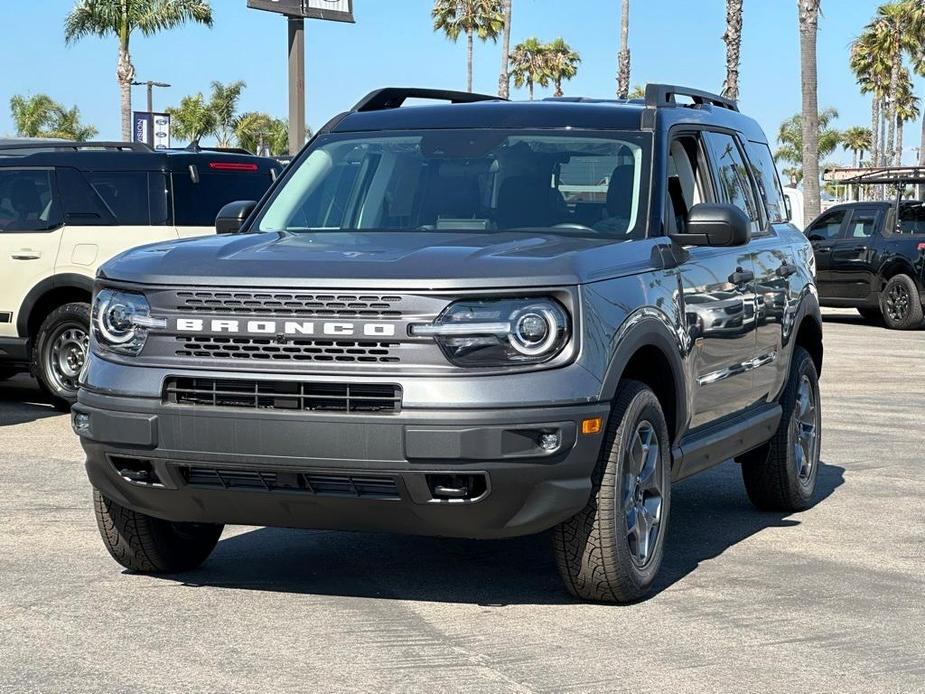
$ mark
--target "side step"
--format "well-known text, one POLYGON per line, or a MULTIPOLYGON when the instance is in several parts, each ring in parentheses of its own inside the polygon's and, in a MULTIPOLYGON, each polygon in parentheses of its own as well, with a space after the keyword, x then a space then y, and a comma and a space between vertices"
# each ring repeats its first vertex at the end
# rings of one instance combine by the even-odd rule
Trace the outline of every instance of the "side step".
POLYGON ((712 425, 689 434, 680 441, 673 451, 672 481, 679 481, 744 453, 761 445, 773 437, 779 425, 782 414, 782 407, 777 403, 771 403, 754 412, 717 425, 712 425))

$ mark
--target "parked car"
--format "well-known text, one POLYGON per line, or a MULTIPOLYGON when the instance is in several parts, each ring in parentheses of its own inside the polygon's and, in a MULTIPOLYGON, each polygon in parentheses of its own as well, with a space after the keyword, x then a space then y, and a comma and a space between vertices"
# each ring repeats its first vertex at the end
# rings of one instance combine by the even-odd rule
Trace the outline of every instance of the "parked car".
POLYGON ((135 572, 173 572, 193 568, 208 558, 226 523, 383 531, 477 538, 509 537, 552 529, 553 548, 565 585, 580 599, 635 601, 651 587, 663 557, 673 483, 733 457, 740 462, 748 495, 759 508, 798 512, 811 504, 819 468, 822 331, 807 240, 787 222, 780 185, 764 133, 728 99, 691 89, 649 84, 644 102, 563 99, 514 104, 474 93, 381 89, 329 123, 288 168, 264 200, 230 203, 217 216, 218 237, 158 244, 122 255, 101 268, 93 311, 92 351, 72 418, 85 450, 102 538, 114 559, 135 572), (401 106, 410 97, 451 101, 450 105, 401 106), (605 179, 606 192, 575 189, 605 179))
POLYGON ((919 201, 903 201, 899 203, 884 201, 838 204, 811 223, 805 232, 813 248, 817 271, 817 284, 821 306, 856 308, 866 320, 882 321, 891 329, 913 329, 922 325, 925 300, 925 205, 919 201))
POLYGON ((0 287, 0 380, 29 369, 58 406, 66 408, 76 400, 78 374, 85 361, 89 331, 91 291, 98 266, 117 254, 142 244, 214 233, 214 216, 225 203, 242 197, 260 198, 282 167, 272 160, 214 152, 156 152, 143 145, 120 143, 71 143, 56 141, 8 142, 0 147, 0 273, 4 279, 0 287))

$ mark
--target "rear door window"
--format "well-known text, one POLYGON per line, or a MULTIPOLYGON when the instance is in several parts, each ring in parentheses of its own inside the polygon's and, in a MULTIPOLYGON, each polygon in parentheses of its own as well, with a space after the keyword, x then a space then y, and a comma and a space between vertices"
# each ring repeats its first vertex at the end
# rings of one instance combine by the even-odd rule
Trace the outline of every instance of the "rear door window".
POLYGON ((769 148, 766 144, 757 142, 749 142, 746 147, 751 167, 761 195, 766 207, 770 224, 784 223, 787 221, 787 215, 785 198, 776 167, 769 148))
POLYGON ((861 208, 853 211, 844 236, 847 239, 862 240, 870 238, 875 233, 880 214, 877 209, 869 208, 861 208))
POLYGON ((56 194, 55 173, 52 169, 0 169, 0 232, 33 232, 50 231, 60 226, 62 222, 59 201, 56 194))
POLYGON ((745 161, 735 139, 730 135, 723 133, 707 132, 705 135, 714 169, 719 200, 740 208, 752 222, 752 234, 756 233, 760 227, 761 219, 759 208, 745 161))
POLYGON ((265 193, 272 181, 268 172, 212 172, 199 165, 198 170, 198 182, 194 182, 190 172, 176 172, 171 175, 175 221, 176 226, 213 226, 219 210, 227 203, 242 200, 259 200, 265 193))
POLYGON ((77 226, 113 226, 117 224, 114 214, 95 190, 86 179, 83 173, 75 169, 64 167, 57 168, 58 185, 65 222, 70 225, 77 226))
POLYGON ((84 173, 85 177, 102 200, 119 225, 147 226, 151 223, 148 194, 148 173, 143 171, 117 172, 96 171, 84 173))

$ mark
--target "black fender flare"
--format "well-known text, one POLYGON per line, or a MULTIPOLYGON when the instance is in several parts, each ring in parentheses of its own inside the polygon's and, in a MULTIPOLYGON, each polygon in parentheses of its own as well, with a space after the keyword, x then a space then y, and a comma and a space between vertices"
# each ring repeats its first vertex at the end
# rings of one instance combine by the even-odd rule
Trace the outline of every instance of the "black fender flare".
MULTIPOLYGON (((808 285, 802 293, 788 337, 788 342, 782 346, 787 350, 788 364, 792 361, 793 353, 800 327, 808 316, 816 323, 820 336, 824 336, 822 316, 817 292, 814 285, 808 285)), ((825 347, 820 346, 818 370, 820 375, 825 347)))
POLYGON ((84 291, 92 295, 94 284, 94 280, 86 276, 74 273, 61 273, 44 279, 34 286, 26 296, 22 303, 17 319, 17 331, 20 337, 29 337, 28 328, 30 317, 37 303, 49 292, 57 289, 68 288, 84 291))
POLYGON ((602 384, 600 400, 611 401, 615 396, 618 385, 624 374, 627 365, 632 358, 641 348, 654 347, 663 354, 670 367, 672 379, 674 384, 675 430, 672 434, 674 440, 678 440, 686 429, 689 417, 688 412, 687 381, 684 360, 689 351, 684 346, 684 340, 673 327, 667 316, 661 311, 651 308, 642 308, 628 316, 617 333, 614 350, 602 384))

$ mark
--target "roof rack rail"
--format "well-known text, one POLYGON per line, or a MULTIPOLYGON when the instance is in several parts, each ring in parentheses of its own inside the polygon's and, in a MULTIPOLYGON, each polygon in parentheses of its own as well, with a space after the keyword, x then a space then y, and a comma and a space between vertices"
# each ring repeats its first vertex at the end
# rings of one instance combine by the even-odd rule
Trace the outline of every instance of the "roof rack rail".
POLYGON ((680 86, 661 84, 647 84, 645 92, 645 103, 647 107, 654 109, 679 105, 676 99, 677 96, 689 97, 696 105, 710 105, 738 112, 739 111, 736 101, 713 93, 680 86))
POLYGON ((154 150, 146 144, 134 142, 90 141, 85 142, 50 140, 35 140, 27 142, 7 143, 0 144, 0 150, 14 150, 18 149, 35 150, 70 150, 77 151, 89 149, 140 152, 153 152, 154 150))
POLYGON ((399 108, 408 98, 448 101, 454 104, 504 100, 497 96, 474 93, 424 88, 411 88, 389 87, 376 90, 370 93, 358 102, 353 108, 352 112, 366 112, 399 108))
MULTIPOLYGON (((873 168, 865 172, 860 172, 855 175, 837 179, 833 175, 832 180, 841 185, 877 185, 925 183, 925 167, 911 166, 903 167, 883 167, 873 168)), ((834 173, 838 170, 825 171, 826 174, 834 173)), ((845 172, 850 173, 852 169, 845 172)))

